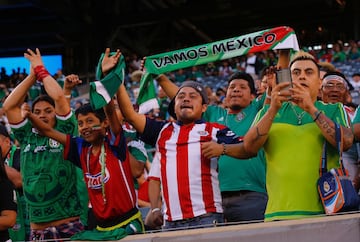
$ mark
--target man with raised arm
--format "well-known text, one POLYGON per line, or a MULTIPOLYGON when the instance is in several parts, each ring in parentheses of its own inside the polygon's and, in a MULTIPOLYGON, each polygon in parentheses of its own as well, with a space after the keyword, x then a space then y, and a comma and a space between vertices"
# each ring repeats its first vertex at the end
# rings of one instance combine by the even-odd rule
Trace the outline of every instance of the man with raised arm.
POLYGON ((24 56, 30 61, 31 65, 30 73, 11 93, 5 101, 3 106, 15 137, 19 141, 21 149, 21 171, 23 182, 23 190, 29 213, 31 232, 29 240, 50 239, 68 238, 77 232, 83 230, 83 225, 79 218, 84 211, 84 209, 81 205, 76 182, 78 178, 76 174, 75 166, 68 161, 64 160, 62 154, 63 150, 63 146, 54 140, 39 134, 28 119, 23 117, 21 107, 23 104, 28 91, 37 80, 42 83, 48 95, 43 95, 34 100, 32 106, 32 113, 42 121, 57 129, 70 134, 77 134, 76 120, 65 97, 61 88, 45 68, 39 50, 33 51, 28 49, 24 56))
POLYGON ((164 205, 165 229, 184 228, 189 228, 193 226, 210 226, 215 223, 223 223, 223 212, 219 187, 217 167, 217 158, 205 158, 201 150, 201 143, 208 141, 213 141, 220 144, 218 148, 220 153, 227 155, 226 145, 230 143, 239 143, 239 138, 224 125, 204 121, 201 117, 207 106, 207 95, 203 86, 195 81, 185 81, 174 95, 174 99, 170 102, 171 115, 176 118, 175 122, 154 120, 136 112, 133 107, 124 86, 120 86, 117 96, 120 108, 125 118, 140 134, 140 138, 146 143, 156 146, 156 153, 149 173, 149 196, 152 210, 149 219, 150 223, 161 226, 162 220, 162 210, 159 206, 160 190, 160 183, 164 205))

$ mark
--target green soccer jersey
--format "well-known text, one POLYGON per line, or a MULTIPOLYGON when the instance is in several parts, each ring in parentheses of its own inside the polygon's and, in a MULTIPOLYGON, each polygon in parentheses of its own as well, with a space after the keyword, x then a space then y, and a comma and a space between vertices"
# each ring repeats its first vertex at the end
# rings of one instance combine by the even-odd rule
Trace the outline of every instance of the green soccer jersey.
MULTIPOLYGON (((274 119, 268 134, 268 138, 264 146, 267 164, 266 181, 268 196, 268 202, 265 214, 266 221, 287 219, 305 217, 311 215, 324 213, 323 207, 319 198, 317 187, 317 181, 319 177, 319 171, 323 145, 325 140, 320 129, 309 114, 305 112, 297 106, 288 102, 283 104, 274 119)), ((317 101, 315 105, 317 109, 322 111, 328 118, 344 126, 349 127, 349 121, 342 104, 327 104, 317 101)), ((328 144, 328 168, 339 167, 337 149, 328 144)), ((258 122, 269 107, 267 104, 259 113, 254 123, 258 122)))
MULTIPOLYGON (((247 190, 266 193, 265 182, 265 159, 263 150, 260 150, 255 158, 247 159, 236 159, 226 155, 220 156, 218 161, 219 171, 218 177, 221 192, 228 191, 232 191, 247 190)), ((209 106, 203 116, 206 121, 219 123, 227 126, 235 133, 239 136, 244 136, 249 129, 256 116, 257 113, 262 106, 263 100, 258 101, 254 100, 250 105, 237 114, 232 114, 228 112, 228 110, 218 106, 209 106)))
MULTIPOLYGON (((21 146, 21 172, 23 179, 23 188, 24 194, 29 210, 30 221, 36 223, 53 221, 71 217, 78 216, 83 212, 77 188, 77 180, 76 167, 71 163, 63 159, 63 146, 55 140, 39 135, 27 119, 20 123, 11 126, 16 139, 18 140, 21 146)), ((76 120, 73 113, 67 117, 57 118, 55 130, 56 129, 64 133, 74 134, 77 130, 76 120)))

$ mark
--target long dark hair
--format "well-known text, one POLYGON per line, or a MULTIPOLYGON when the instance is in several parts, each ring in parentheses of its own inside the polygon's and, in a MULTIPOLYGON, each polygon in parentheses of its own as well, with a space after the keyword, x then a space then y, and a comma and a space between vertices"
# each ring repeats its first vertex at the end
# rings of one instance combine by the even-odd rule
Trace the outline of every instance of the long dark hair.
MULTIPOLYGON (((7 180, 8 178, 5 168, 5 164, 4 159, 1 155, 0 157, 0 181, 7 180)), ((0 148, 0 154, 2 153, 1 146, 0 148)))

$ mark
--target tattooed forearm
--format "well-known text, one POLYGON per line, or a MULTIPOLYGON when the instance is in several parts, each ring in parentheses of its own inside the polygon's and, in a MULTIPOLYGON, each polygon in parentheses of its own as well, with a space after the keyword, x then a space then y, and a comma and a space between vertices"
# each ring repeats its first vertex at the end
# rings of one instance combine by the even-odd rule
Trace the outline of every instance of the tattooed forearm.
POLYGON ((354 140, 354 135, 351 129, 352 128, 341 127, 343 131, 343 139, 344 145, 343 143, 344 149, 346 149, 352 145, 354 140))
MULTIPOLYGON (((321 114, 316 121, 316 122, 320 128, 323 132, 324 136, 326 136, 328 141, 332 143, 332 144, 336 144, 335 131, 335 125, 333 121, 323 114, 321 114)), ((346 150, 351 147, 351 146, 353 142, 354 136, 351 130, 351 128, 346 128, 348 127, 341 126, 343 133, 342 139, 343 145, 343 149, 346 150)))
POLYGON ((331 138, 335 139, 335 127, 332 121, 323 114, 322 114, 318 117, 317 122, 322 130, 324 130, 331 138), (329 124, 330 123, 332 124, 329 124))

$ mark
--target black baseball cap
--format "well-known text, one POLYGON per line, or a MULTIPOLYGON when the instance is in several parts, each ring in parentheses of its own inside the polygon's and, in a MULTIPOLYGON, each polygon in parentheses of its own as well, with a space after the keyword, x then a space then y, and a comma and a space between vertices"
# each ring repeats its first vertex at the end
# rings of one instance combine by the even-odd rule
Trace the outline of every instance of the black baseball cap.
POLYGON ((204 87, 201 83, 194 81, 186 81, 182 83, 174 98, 173 98, 169 104, 168 109, 168 113, 175 119, 177 119, 176 116, 174 108, 175 104, 175 99, 180 90, 185 87, 191 87, 194 89, 201 95, 203 104, 207 104, 208 102, 208 97, 206 91, 204 87))

